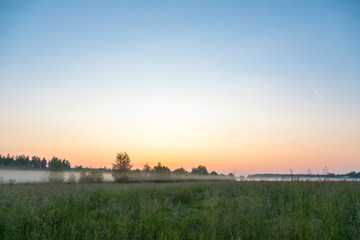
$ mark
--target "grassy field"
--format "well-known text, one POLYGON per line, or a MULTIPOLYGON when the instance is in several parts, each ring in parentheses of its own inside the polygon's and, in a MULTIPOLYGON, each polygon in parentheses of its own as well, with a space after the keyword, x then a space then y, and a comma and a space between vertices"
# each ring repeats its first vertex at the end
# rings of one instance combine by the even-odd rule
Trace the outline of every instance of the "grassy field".
POLYGON ((360 239, 360 182, 226 182, 198 183, 185 183, 159 184, 152 183, 134 184, 34 184, 0 185, 0 239, 323 239, 360 239))

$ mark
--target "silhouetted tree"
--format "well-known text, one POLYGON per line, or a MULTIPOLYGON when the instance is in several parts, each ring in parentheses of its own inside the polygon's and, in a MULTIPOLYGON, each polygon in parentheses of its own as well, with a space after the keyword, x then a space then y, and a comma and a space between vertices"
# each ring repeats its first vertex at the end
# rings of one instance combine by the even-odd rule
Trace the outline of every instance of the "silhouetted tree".
POLYGON ((14 162, 14 157, 11 157, 10 154, 7 154, 7 156, 4 155, 0 157, 0 165, 7 166, 14 166, 15 160, 14 162))
POLYGON ((9 166, 15 166, 15 160, 14 156, 10 156, 10 154, 7 154, 6 160, 9 164, 9 166))
POLYGON ((71 169, 71 165, 69 161, 64 159, 65 160, 62 160, 63 169, 66 170, 70 170, 71 169))
POLYGON ((172 172, 175 174, 187 174, 188 172, 182 167, 177 169, 176 169, 172 172))
POLYGON ((171 172, 169 168, 165 166, 163 166, 159 161, 158 163, 155 167, 154 165, 153 171, 154 173, 159 174, 170 174, 171 172))
POLYGON ((48 162, 48 166, 50 170, 55 171, 62 171, 71 169, 71 165, 69 161, 64 159, 65 160, 62 160, 56 157, 54 157, 48 162))
POLYGON ((49 170, 54 171, 62 171, 64 170, 62 160, 54 156, 48 163, 49 170))
POLYGON ((203 175, 208 175, 208 172, 205 166, 200 165, 196 168, 193 168, 192 170, 192 174, 203 175))
POLYGON ((10 156, 10 154, 7 154, 7 156, 3 155, 0 155, 0 166, 19 167, 23 168, 42 169, 46 169, 46 166, 47 162, 44 157, 42 161, 39 157, 35 156, 31 157, 31 161, 29 156, 22 155, 16 156, 10 156))
POLYGON ((39 157, 35 156, 33 156, 31 161, 30 163, 32 168, 39 169, 41 168, 41 159, 39 157))
POLYGON ((78 166, 75 166, 75 170, 83 170, 83 169, 82 165, 78 166))
POLYGON ((44 158, 43 158, 40 165, 41 169, 46 169, 47 167, 47 160, 44 158))
POLYGON ((143 168, 143 172, 148 173, 152 171, 151 167, 146 163, 143 168))
POLYGON ((210 175, 217 176, 218 175, 216 171, 212 171, 210 174, 210 175))
POLYGON ((63 170, 64 172, 63 162, 62 160, 56 157, 53 157, 48 163, 50 171, 49 177, 49 181, 54 182, 63 182, 64 180, 64 175, 63 170))
POLYGON ((18 166, 30 167, 30 160, 29 156, 21 155, 17 156, 16 155, 15 164, 18 166))
POLYGON ((352 178, 360 178, 360 172, 357 172, 357 173, 354 171, 350 172, 345 175, 352 178))
POLYGON ((113 163, 112 174, 112 175, 115 181, 118 182, 125 182, 129 180, 128 172, 130 171, 133 165, 132 166, 131 161, 129 156, 126 152, 124 153, 118 153, 116 156, 116 160, 114 165, 113 163))

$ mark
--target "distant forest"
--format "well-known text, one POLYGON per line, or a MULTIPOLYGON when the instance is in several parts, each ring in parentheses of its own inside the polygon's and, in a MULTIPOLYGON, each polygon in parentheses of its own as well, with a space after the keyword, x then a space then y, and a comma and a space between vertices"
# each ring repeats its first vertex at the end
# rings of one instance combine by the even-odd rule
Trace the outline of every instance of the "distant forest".
POLYGON ((354 171, 344 174, 324 173, 326 174, 257 174, 249 175, 248 178, 360 178, 360 172, 357 172, 354 171))
POLYGON ((5 155, 0 155, 0 167, 12 167, 24 169, 31 169, 44 170, 50 168, 52 164, 59 162, 61 162, 62 166, 62 169, 67 170, 71 169, 71 165, 69 161, 64 159, 63 160, 56 157, 51 158, 53 159, 48 160, 44 158, 41 159, 40 157, 36 156, 29 157, 29 156, 22 155, 14 156, 10 156, 10 154, 5 155))
MULTIPOLYGON (((90 170, 95 168, 83 168, 80 164, 80 166, 71 167, 71 164, 68 160, 55 157, 49 160, 35 156, 30 157, 25 155, 12 156, 9 154, 5 155, 0 155, 0 168, 30 169, 39 170, 56 169, 69 170, 90 170)), ((168 167, 163 165, 160 162, 152 168, 147 164, 145 164, 142 170, 138 169, 131 171, 137 173, 143 172, 145 173, 166 174, 170 173, 179 174, 185 174, 206 175, 210 175, 217 176, 218 174, 216 171, 209 172, 205 166, 200 165, 197 167, 192 168, 191 172, 186 171, 184 168, 178 168, 173 171, 171 171, 168 167)), ((105 171, 111 171, 111 169, 103 168, 96 168, 94 169, 105 171)), ((228 176, 234 176, 231 172, 228 176)), ((220 176, 226 176, 223 174, 219 174, 220 176)))
MULTIPOLYGON (((10 154, 4 155, 0 155, 0 168, 10 168, 25 169, 44 170, 51 169, 51 166, 57 164, 61 164, 63 170, 88 170, 94 168, 83 168, 80 164, 80 166, 71 167, 71 164, 68 160, 55 157, 55 156, 49 160, 35 156, 30 157, 30 156, 23 155, 11 156, 10 154)), ((313 174, 309 173, 307 174, 256 174, 248 175, 248 178, 360 178, 360 172, 353 171, 345 174, 336 174, 328 172, 323 174, 313 174)), ((172 172, 176 174, 186 174, 209 175, 219 175, 214 171, 208 172, 205 166, 200 165, 196 168, 193 168, 191 172, 187 172, 183 167, 171 171, 168 167, 164 166, 160 162, 152 168, 148 165, 146 163, 141 171, 140 169, 132 170, 134 172, 145 172, 164 173, 168 173, 172 172)), ((110 169, 105 168, 95 168, 99 170, 110 171, 110 169)), ((234 176, 231 172, 228 176, 234 176)))

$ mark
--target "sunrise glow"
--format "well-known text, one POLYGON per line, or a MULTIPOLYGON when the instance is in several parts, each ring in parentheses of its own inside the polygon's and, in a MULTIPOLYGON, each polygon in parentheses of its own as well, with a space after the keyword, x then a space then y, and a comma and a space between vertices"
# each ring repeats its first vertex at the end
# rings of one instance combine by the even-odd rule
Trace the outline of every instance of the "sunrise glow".
POLYGON ((70 6, 60 1, 28 1, 19 7, 15 1, 1 2, 0 15, 0 154, 25 154, 50 158, 56 156, 70 160, 72 164, 95 167, 110 167, 117 152, 128 152, 136 169, 147 163, 152 166, 160 162, 172 169, 183 167, 188 170, 200 164, 206 165, 208 169, 224 173, 235 172, 241 174, 272 172, 286 173, 292 169, 296 172, 321 172, 325 166, 333 172, 346 172, 359 169, 360 153, 360 20, 359 8, 352 6, 355 2, 318 1, 300 6, 265 2, 233 2, 223 5, 213 2, 201 1, 189 8, 190 2, 154 4, 150 2, 138 6, 132 2, 76 2, 70 6))

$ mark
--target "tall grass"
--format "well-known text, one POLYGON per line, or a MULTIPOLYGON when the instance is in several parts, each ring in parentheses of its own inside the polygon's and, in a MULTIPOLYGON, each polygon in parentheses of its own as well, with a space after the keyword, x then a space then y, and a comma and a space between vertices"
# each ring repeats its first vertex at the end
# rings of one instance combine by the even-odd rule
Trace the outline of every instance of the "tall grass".
POLYGON ((360 182, 214 182, 212 183, 134 184, 78 184, 74 185, 62 184, 32 184, 4 185, 0 186, 0 239, 360 239, 360 182))

